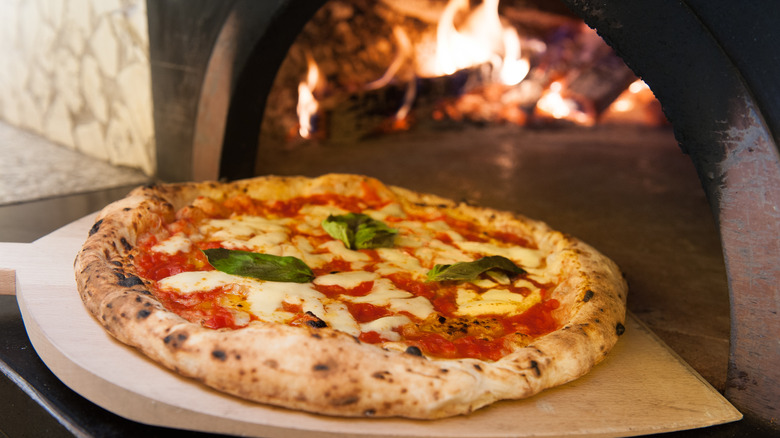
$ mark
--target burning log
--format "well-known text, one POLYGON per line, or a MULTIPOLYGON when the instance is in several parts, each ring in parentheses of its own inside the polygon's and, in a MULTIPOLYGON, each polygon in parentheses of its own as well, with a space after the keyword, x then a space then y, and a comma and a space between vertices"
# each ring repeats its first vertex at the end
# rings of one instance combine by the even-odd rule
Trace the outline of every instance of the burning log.
POLYGON ((355 141, 378 133, 409 129, 415 126, 435 126, 451 122, 529 124, 572 123, 591 126, 610 105, 636 78, 604 42, 589 28, 569 14, 542 8, 528 8, 528 0, 499 5, 498 0, 485 0, 475 8, 468 0, 381 1, 355 0, 336 0, 328 3, 306 27, 283 64, 268 102, 261 132, 261 142, 290 145, 299 138, 326 139, 335 143, 355 141), (311 70, 308 58, 316 60, 322 82, 314 90, 302 80, 311 70), (304 96, 310 99, 305 105, 301 100, 304 96), (299 116, 294 115, 296 105, 299 109, 299 116))

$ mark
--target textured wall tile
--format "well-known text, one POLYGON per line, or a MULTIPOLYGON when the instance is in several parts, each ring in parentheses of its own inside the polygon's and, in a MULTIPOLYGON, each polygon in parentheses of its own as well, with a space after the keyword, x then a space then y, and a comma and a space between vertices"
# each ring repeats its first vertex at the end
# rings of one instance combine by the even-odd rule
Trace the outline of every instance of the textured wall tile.
POLYGON ((71 148, 75 148, 75 143, 72 132, 73 126, 68 108, 64 98, 56 98, 49 108, 45 115, 43 128, 44 136, 57 143, 71 148))
POLYGON ((155 168, 155 146, 145 0, 0 0, 0 119, 97 158, 108 160, 113 164, 135 167, 151 175, 155 168))
POLYGON ((91 55, 85 55, 82 62, 81 77, 81 88, 88 108, 96 119, 102 123, 106 123, 109 117, 108 110, 108 103, 103 90, 103 79, 100 74, 99 67, 96 60, 91 55))
POLYGON ((114 77, 118 72, 118 64, 119 60, 118 53, 118 44, 113 31, 109 20, 105 17, 101 17, 97 28, 90 38, 89 44, 91 48, 91 53, 96 59, 103 73, 110 77, 114 77))
POLYGON ((102 127, 100 123, 95 121, 82 124, 75 128, 75 140, 78 150, 90 156, 107 161, 110 159, 108 152, 105 146, 105 139, 102 131, 102 127))

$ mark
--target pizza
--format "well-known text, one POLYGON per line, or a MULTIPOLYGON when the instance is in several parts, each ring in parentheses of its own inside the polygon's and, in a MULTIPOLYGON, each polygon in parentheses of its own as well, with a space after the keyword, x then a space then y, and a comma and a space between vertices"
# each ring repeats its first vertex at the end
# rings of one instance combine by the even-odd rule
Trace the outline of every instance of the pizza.
POLYGON ((100 212, 75 262, 75 276, 83 304, 107 332, 173 372, 234 396, 261 403, 334 416, 436 418, 468 413, 499 400, 525 398, 584 375, 606 356, 624 330, 626 283, 616 264, 582 241, 526 217, 388 185, 363 175, 330 174, 314 178, 267 176, 227 183, 209 182, 142 186, 100 212))

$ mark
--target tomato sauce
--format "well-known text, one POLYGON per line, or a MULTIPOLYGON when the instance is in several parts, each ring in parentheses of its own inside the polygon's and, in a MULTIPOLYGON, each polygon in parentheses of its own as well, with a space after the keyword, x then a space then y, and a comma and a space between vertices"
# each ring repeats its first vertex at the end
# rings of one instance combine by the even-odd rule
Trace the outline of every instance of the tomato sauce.
POLYGON ((184 272, 195 271, 206 271, 215 269, 208 262, 204 254, 199 251, 184 253, 168 254, 160 252, 155 252, 150 250, 158 241, 153 237, 142 242, 139 246, 141 250, 135 259, 135 263, 139 275, 150 280, 158 281, 164 278, 184 272))
POLYGON ((340 295, 343 295, 357 297, 364 296, 371 292, 374 282, 372 281, 366 281, 353 288, 348 289, 338 285, 325 285, 315 284, 313 288, 330 298, 336 298, 340 295))
POLYGON ((482 339, 472 336, 465 336, 453 340, 449 340, 443 335, 435 333, 422 333, 417 337, 410 338, 412 344, 416 346, 425 353, 432 356, 444 358, 471 358, 494 361, 499 359, 510 351, 505 347, 502 339, 488 340, 482 339))
MULTIPOLYGON (((517 333, 538 336, 554 331, 559 326, 551 314, 560 304, 556 299, 549 299, 549 285, 541 285, 529 279, 537 287, 542 288, 543 300, 518 316, 484 315, 485 320, 498 321, 498 333, 476 336, 471 333, 442 333, 418 330, 416 321, 398 329, 407 344, 418 348, 429 356, 445 358, 473 358, 485 360, 498 360, 510 351, 503 337, 517 333)), ((164 227, 170 235, 181 232, 189 234, 198 233, 197 222, 209 218, 224 218, 233 215, 255 215, 273 218, 297 216, 304 205, 334 205, 351 212, 360 213, 369 208, 378 209, 387 204, 370 183, 363 183, 363 196, 358 197, 324 194, 279 201, 256 200, 244 195, 235 196, 222 202, 203 200, 205 211, 194 207, 181 209, 175 220, 164 227)), ((150 235, 139 239, 139 252, 135 262, 140 276, 155 281, 186 271, 213 270, 201 250, 221 247, 221 242, 198 242, 197 247, 186 253, 166 254, 150 250, 159 242, 155 236, 150 235)), ((228 328, 237 329, 234 310, 219 305, 220 299, 227 291, 221 289, 186 295, 162 291, 157 292, 158 297, 167 308, 194 322, 200 322, 203 326, 214 329, 228 328)), ((398 288, 429 300, 437 314, 458 322, 457 285, 449 282, 428 282, 420 280, 408 273, 398 272, 386 276, 398 288)), ((443 220, 457 233, 469 240, 482 242, 497 240, 530 248, 534 248, 529 240, 514 233, 493 231, 487 234, 475 223, 440 215, 409 215, 405 220, 419 220, 424 221, 443 220)), ((388 307, 344 300, 346 307, 357 322, 362 324, 395 314, 388 307)), ((333 299, 341 295, 356 297, 365 296, 371 292, 374 283, 370 281, 349 289, 339 286, 314 285, 316 290, 333 299)), ((316 315, 304 312, 300 304, 282 303, 282 310, 295 315, 289 324, 317 326, 322 323, 316 315)), ((315 276, 351 270, 351 264, 339 258, 335 259, 313 270, 315 276)), ((376 331, 366 331, 357 336, 360 341, 375 344, 389 341, 376 331)), ((359 250, 370 257, 371 261, 361 269, 371 271, 380 259, 377 250, 359 250)), ((447 244, 453 244, 452 235, 440 231, 435 238, 447 244)), ((509 286, 509 291, 527 296, 531 289, 509 286)), ((392 217, 386 221, 390 224, 401 219, 392 217)), ((404 313, 414 321, 414 316, 404 313)), ((254 315, 250 315, 251 320, 257 319, 254 315)))
POLYGON ((350 313, 358 323, 367 323, 383 317, 392 315, 391 311, 384 307, 377 306, 369 303, 358 303, 346 302, 346 305, 350 313))

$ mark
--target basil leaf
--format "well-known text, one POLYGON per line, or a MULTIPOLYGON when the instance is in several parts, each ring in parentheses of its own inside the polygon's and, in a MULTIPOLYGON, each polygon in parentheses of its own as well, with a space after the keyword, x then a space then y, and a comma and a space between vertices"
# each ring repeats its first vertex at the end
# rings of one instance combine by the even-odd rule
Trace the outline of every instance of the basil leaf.
POLYGON ((358 249, 364 249, 386 247, 393 247, 395 236, 398 231, 389 227, 382 222, 369 218, 369 222, 359 224, 355 233, 355 247, 358 249))
POLYGON ((330 215, 327 219, 323 220, 322 225, 323 229, 332 237, 343 242, 346 247, 351 249, 354 241, 354 236, 356 225, 353 227, 350 221, 349 215, 336 216, 330 215))
POLYGON ((394 239, 398 231, 389 227, 382 222, 374 219, 367 215, 358 213, 348 213, 348 214, 336 216, 331 215, 326 219, 322 223, 323 228, 330 236, 343 242, 347 248, 355 250, 385 247, 393 247, 394 239))
POLYGON ((215 269, 229 274, 269 281, 303 283, 311 281, 315 276, 310 268, 300 259, 293 257, 284 257, 245 251, 231 250, 223 248, 215 248, 203 250, 209 262, 215 269))
POLYGON ((445 265, 437 264, 427 274, 427 281, 464 281, 475 280, 478 276, 484 272, 496 269, 507 272, 511 275, 518 275, 526 272, 516 265, 510 260, 502 256, 487 256, 471 262, 461 262, 450 265, 445 265))

